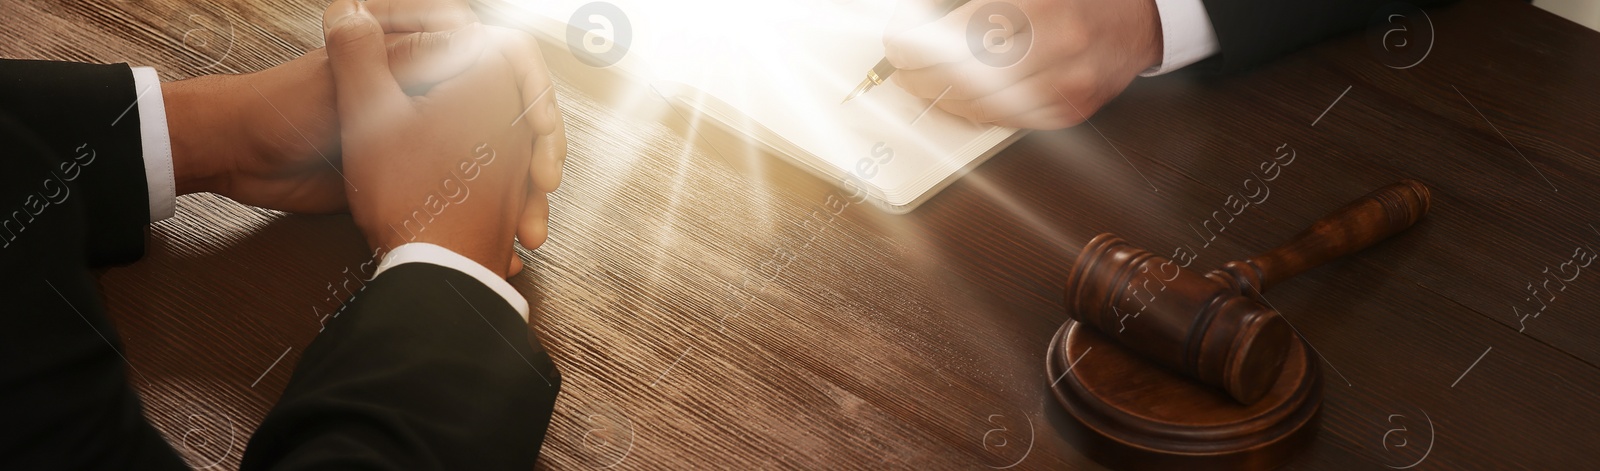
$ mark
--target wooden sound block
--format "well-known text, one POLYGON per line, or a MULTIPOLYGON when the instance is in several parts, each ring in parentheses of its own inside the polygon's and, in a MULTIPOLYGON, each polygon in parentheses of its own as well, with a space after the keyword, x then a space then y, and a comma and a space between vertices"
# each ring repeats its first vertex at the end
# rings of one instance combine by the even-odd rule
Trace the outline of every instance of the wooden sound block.
POLYGON ((1279 379, 1262 399, 1249 406, 1240 404, 1219 389, 1195 382, 1135 355, 1089 326, 1069 319, 1057 333, 1047 352, 1047 370, 1055 397, 1072 418, 1076 429, 1066 436, 1081 453, 1112 469, 1256 470, 1277 468, 1287 463, 1316 433, 1321 404, 1322 380, 1320 370, 1301 340, 1292 342, 1279 379))

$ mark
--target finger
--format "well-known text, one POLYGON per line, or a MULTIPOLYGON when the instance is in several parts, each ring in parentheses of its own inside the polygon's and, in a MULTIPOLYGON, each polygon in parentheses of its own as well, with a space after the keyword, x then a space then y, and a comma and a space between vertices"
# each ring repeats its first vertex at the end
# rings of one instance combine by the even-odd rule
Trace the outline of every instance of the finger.
POLYGON ((367 6, 387 33, 440 31, 464 27, 479 20, 466 1, 462 0, 367 0, 367 6))
POLYGON ((941 64, 920 69, 897 71, 890 79, 895 85, 916 97, 930 99, 959 99, 964 100, 973 99, 986 95, 972 78, 960 76, 950 72, 954 69, 952 64, 941 64))
POLYGON ((336 0, 325 12, 323 24, 327 51, 336 89, 336 103, 344 129, 357 128, 369 118, 377 118, 404 108, 406 97, 390 72, 383 33, 379 24, 358 0, 336 0))
MULTIPOLYGON (((940 100, 938 107, 955 115, 966 117, 980 123, 989 123, 1039 109, 1061 104, 1070 97, 1081 97, 1091 95, 1093 91, 1080 84, 1086 81, 1076 79, 1077 72, 1051 70, 1028 77, 1013 85, 992 94, 973 100, 951 99, 940 100)), ((1082 98, 1070 98, 1075 101, 1082 101, 1082 98)))
POLYGON ((522 98, 523 115, 519 116, 517 124, 524 122, 532 126, 536 136, 543 136, 554 132, 556 122, 560 117, 554 105, 556 92, 536 40, 532 35, 514 29, 499 27, 488 27, 492 34, 503 56, 510 65, 517 80, 522 98))
POLYGON ((1091 77, 1081 76, 1077 80, 1072 79, 1051 81, 1051 91, 1055 96, 1054 104, 994 121, 993 123, 1001 126, 1047 130, 1060 129, 1075 126, 1084 122, 1113 98, 1121 93, 1121 87, 1105 88, 1091 77))
POLYGON ((530 170, 535 188, 546 193, 553 192, 558 189, 564 172, 564 165, 567 155, 567 138, 565 134, 565 126, 558 110, 555 131, 548 135, 538 137, 534 144, 534 153, 533 160, 530 170))
POLYGON ((1076 59, 1069 57, 1046 58, 1043 54, 1030 53, 1019 62, 1007 67, 995 67, 984 63, 973 57, 961 61, 942 64, 919 69, 900 70, 890 77, 898 86, 919 97, 930 98, 937 95, 947 87, 951 87, 944 99, 971 100, 997 93, 1043 71, 1078 63, 1076 59))
POLYGON ((1067 128, 1079 125, 1085 121, 1086 117, 1067 104, 1058 105, 1042 108, 996 121, 992 124, 1005 127, 1044 130, 1054 130, 1067 128))
POLYGON ((536 249, 544 243, 548 236, 548 218, 549 214, 548 195, 531 186, 527 190, 526 201, 516 234, 519 242, 523 247, 532 250, 536 249))
POLYGON ((519 82, 519 89, 523 98, 523 112, 513 124, 528 126, 536 138, 532 143, 533 159, 529 168, 533 181, 533 186, 544 192, 554 192, 559 186, 566 154, 566 142, 563 119, 559 109, 556 89, 535 38, 525 32, 509 28, 489 27, 496 39, 495 43, 511 66, 519 82))
POLYGON ((519 253, 513 248, 509 262, 509 266, 506 277, 509 278, 516 275, 522 271, 524 267, 524 265, 519 253))
POLYGON ((397 82, 407 91, 415 91, 452 78, 469 68, 487 45, 487 38, 482 28, 475 25, 469 25, 459 29, 434 32, 410 33, 389 33, 386 37, 389 64, 397 82))
POLYGON ((1025 76, 1013 76, 1013 72, 980 65, 974 59, 957 63, 946 63, 919 69, 897 71, 891 78, 896 85, 915 96, 932 99, 938 97, 953 100, 972 100, 998 92, 1014 84, 1025 76))

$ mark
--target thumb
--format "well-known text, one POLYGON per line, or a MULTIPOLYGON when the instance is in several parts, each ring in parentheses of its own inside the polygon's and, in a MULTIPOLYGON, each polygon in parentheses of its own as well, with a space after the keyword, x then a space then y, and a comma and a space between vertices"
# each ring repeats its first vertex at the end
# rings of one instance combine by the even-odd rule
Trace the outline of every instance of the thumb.
POLYGON ((384 34, 378 21, 359 0, 335 0, 325 12, 323 21, 326 47, 336 90, 336 103, 343 126, 348 130, 352 121, 362 121, 366 116, 376 117, 393 112, 405 103, 406 97, 390 72, 384 34))
POLYGON ((416 94, 414 90, 426 88, 454 77, 473 66, 488 42, 486 35, 476 24, 453 30, 413 33, 388 33, 385 39, 388 46, 388 63, 398 84, 409 93, 416 94))

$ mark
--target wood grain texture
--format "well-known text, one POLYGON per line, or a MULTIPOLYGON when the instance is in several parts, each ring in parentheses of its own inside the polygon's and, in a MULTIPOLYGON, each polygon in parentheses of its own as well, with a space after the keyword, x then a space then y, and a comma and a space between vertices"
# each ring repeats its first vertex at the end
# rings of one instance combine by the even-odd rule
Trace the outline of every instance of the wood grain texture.
MULTIPOLYGON (((1548 290, 1539 285, 1580 247, 1597 246, 1600 133, 1600 35, 1517 1, 1470 0, 1428 13, 1437 32, 1432 53, 1418 66, 1398 71, 1380 64, 1361 33, 1341 37, 1246 74, 1216 81, 1182 73, 1137 82, 1086 127, 1032 134, 907 216, 888 216, 857 204, 832 217, 840 192, 781 163, 715 141, 643 92, 630 101, 596 91, 593 80, 562 73, 561 95, 571 143, 565 183, 553 197, 550 242, 522 256, 530 268, 512 281, 534 306, 532 326, 567 379, 539 466, 553 469, 764 468, 1097 469, 1060 436, 1066 429, 1043 370, 1046 345, 1066 316, 1059 295, 1078 250, 1092 235, 1109 231, 1164 256, 1183 246, 1204 267, 1269 249, 1333 207, 1400 178, 1422 179, 1434 188, 1431 214, 1402 237, 1287 281, 1266 298, 1313 346, 1325 373, 1322 431, 1291 469, 1368 469, 1422 463, 1413 469, 1572 468, 1595 458, 1592 424, 1600 419, 1600 275, 1585 272, 1548 290), (1272 180, 1272 197, 1234 217, 1210 237, 1196 230, 1270 160, 1291 149, 1295 160, 1272 180)), ((246 439, 285 385, 300 352, 347 293, 339 285, 369 255, 347 217, 279 215, 204 194, 180 199, 177 217, 153 225, 145 261, 102 274, 101 285, 150 417, 196 466, 236 467, 246 439)), ((165 80, 263 69, 320 45, 320 1, 0 1, 0 56, 154 65, 165 80)))

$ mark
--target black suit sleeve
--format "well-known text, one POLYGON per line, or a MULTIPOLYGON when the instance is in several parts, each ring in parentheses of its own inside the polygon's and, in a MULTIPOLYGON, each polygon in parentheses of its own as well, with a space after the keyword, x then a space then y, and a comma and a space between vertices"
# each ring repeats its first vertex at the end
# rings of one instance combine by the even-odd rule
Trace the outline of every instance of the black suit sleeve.
MULTIPOLYGON (((0 111, 8 113, 44 144, 45 148, 61 161, 54 170, 74 193, 65 197, 83 203, 85 212, 84 247, 89 265, 129 264, 143 256, 145 229, 150 219, 137 102, 140 91, 135 90, 131 70, 126 64, 107 65, 44 61, 0 59, 0 111)), ((0 227, 0 244, 21 235, 7 229, 26 228, 13 220, 13 227, 0 227)), ((5 207, 5 216, 13 216, 14 208, 5 207)), ((20 202, 1 202, 20 206, 20 202)))
MULTIPOLYGON (((0 272, 6 276, 0 291, 0 401, 0 469, 186 469, 183 460, 143 416, 119 339, 104 311, 88 268, 94 265, 131 262, 141 257, 149 211, 134 85, 128 66, 0 60, 0 272)), ((384 272, 305 350, 288 389, 251 440, 242 465, 248 469, 528 469, 536 460, 561 382, 552 364, 515 310, 490 288, 458 271, 426 264, 405 264, 384 272)), ((132 380, 158 382, 132 369, 132 380)))
MULTIPOLYGON (((1218 72, 1228 73, 1255 66, 1339 33, 1365 27, 1379 9, 1398 0, 1203 0, 1221 49, 1218 55, 1203 63, 1203 67, 1218 72)), ((1455 0, 1413 0, 1408 3, 1424 7, 1449 3, 1455 0)))
MULTIPOLYGON (((115 168, 114 155, 103 151, 89 164, 80 166, 79 154, 61 155, 20 121, 0 111, 0 228, 0 273, 5 274, 0 293, 0 397, 0 469, 185 469, 186 465, 143 416, 138 396, 131 388, 119 338, 104 311, 87 268, 91 205, 90 173, 115 168)), ((105 137, 85 129, 83 139, 104 143, 105 137)), ((56 135, 73 135, 67 129, 54 129, 56 135)), ((134 379, 143 383, 153 379, 135 374, 134 379)), ((135 177, 143 183, 143 170, 135 177)))
POLYGON ((502 297, 465 273, 429 264, 410 263, 392 267, 370 282, 306 349, 284 394, 249 443, 241 468, 245 470, 276 469, 531 469, 535 463, 559 390, 560 378, 548 356, 529 335, 527 324, 502 297))
POLYGON ((0 219, 0 300, 0 397, 0 469, 184 469, 184 463, 143 416, 138 396, 131 388, 118 336, 102 308, 88 266, 130 262, 140 257, 149 216, 135 92, 130 68, 125 65, 98 65, 34 61, 0 60, 0 219))

